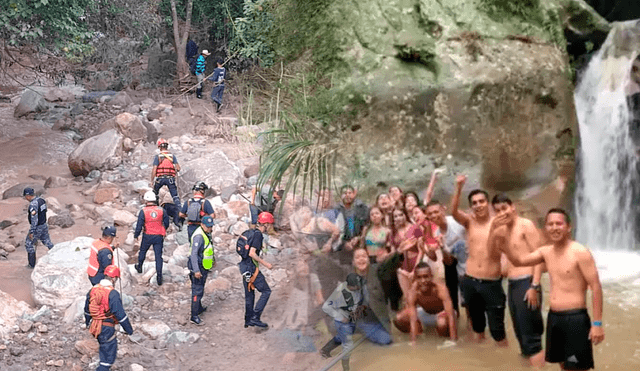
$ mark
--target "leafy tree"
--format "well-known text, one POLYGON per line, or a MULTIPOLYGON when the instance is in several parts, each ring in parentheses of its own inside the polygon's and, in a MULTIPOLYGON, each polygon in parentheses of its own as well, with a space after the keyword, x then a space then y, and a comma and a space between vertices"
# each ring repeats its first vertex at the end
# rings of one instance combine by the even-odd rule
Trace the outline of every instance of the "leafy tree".
POLYGON ((38 43, 42 45, 52 45, 55 49, 62 50, 69 55, 81 55, 87 52, 91 47, 85 42, 92 37, 92 33, 88 30, 84 21, 87 7, 92 4, 94 0, 0 0, 0 37, 10 45, 18 45, 28 43, 38 43))
POLYGON ((262 66, 267 67, 273 65, 275 58, 275 53, 270 36, 274 25, 274 16, 273 1, 269 0, 245 0, 243 7, 244 16, 235 19, 234 28, 235 33, 230 46, 231 51, 238 51, 240 55, 247 58, 256 59, 260 61, 262 66))

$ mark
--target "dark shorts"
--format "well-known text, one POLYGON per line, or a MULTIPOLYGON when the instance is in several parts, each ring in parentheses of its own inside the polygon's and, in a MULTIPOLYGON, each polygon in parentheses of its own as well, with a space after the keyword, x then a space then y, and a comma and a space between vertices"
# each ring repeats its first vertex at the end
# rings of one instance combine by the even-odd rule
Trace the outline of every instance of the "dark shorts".
POLYGON ((479 279, 466 275, 461 279, 461 288, 463 296, 470 314, 473 330, 475 333, 484 333, 486 325, 485 314, 488 322, 491 335, 495 341, 500 341, 506 338, 504 322, 506 296, 502 287, 502 279, 491 280, 479 279))
POLYGON ((590 318, 586 309, 576 309, 574 310, 562 311, 558 312, 550 311, 548 315, 547 323, 546 344, 546 361, 552 363, 562 363, 565 370, 586 370, 594 368, 593 353, 591 341, 589 339, 589 333, 591 326, 590 318))
POLYGON ((530 276, 520 279, 508 279, 508 303, 515 333, 521 348, 521 352, 523 356, 528 357, 538 353, 542 350, 541 338, 544 329, 540 306, 536 309, 530 309, 525 299, 526 292, 531 287, 532 277, 530 276))

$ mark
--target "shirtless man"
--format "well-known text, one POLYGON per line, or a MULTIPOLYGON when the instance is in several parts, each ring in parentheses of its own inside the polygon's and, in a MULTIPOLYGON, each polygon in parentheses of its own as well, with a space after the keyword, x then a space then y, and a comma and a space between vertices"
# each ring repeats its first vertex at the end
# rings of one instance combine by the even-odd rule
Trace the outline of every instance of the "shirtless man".
POLYGON ((456 318, 451 298, 450 298, 447 287, 442 282, 434 280, 430 266, 424 262, 420 262, 416 267, 414 274, 414 279, 406 295, 406 306, 402 311, 398 313, 394 322, 396 326, 401 332, 410 332, 412 344, 414 344, 418 334, 423 332, 422 324, 428 325, 435 324, 436 332, 441 336, 449 336, 452 341, 457 341, 457 333, 456 318))
MULTIPOLYGON (((521 354, 528 359, 531 365, 535 367, 543 367, 545 363, 542 348, 541 339, 544 327, 540 309, 541 291, 540 281, 543 265, 539 264, 534 266, 517 267, 506 261, 506 274, 508 278, 508 303, 513 323, 513 327, 521 349, 521 354)), ((509 248, 521 255, 532 253, 540 246, 540 235, 538 230, 531 220, 518 216, 512 201, 505 195, 496 195, 491 202, 497 218, 505 218, 505 238, 501 240, 508 244, 509 248)))
POLYGON ((474 190, 469 193, 468 199, 473 213, 469 215, 459 210, 460 195, 466 179, 466 175, 460 175, 456 178, 457 188, 452 200, 452 215, 456 221, 466 228, 468 241, 468 257, 466 265, 466 273, 461 282, 461 289, 471 317, 472 327, 478 341, 482 341, 484 337, 485 323, 485 312, 489 327, 492 336, 499 346, 508 346, 504 325, 505 305, 506 299, 501 282, 501 253, 491 248, 488 240, 493 218, 489 212, 488 192, 480 190, 474 190))
POLYGON ((522 253, 506 242, 508 235, 505 216, 496 217, 492 240, 496 242, 496 247, 504 252, 515 266, 532 266, 545 263, 551 279, 550 309, 547 321, 546 348, 546 362, 560 363, 560 370, 585 370, 594 368, 592 344, 598 344, 604 340, 604 332, 602 326, 602 315, 603 297, 601 284, 595 262, 589 250, 582 245, 570 239, 571 226, 568 214, 563 209, 555 208, 546 213, 545 228, 551 244, 543 246, 530 253, 522 253), (591 323, 586 307, 586 289, 591 288, 594 321, 591 323))

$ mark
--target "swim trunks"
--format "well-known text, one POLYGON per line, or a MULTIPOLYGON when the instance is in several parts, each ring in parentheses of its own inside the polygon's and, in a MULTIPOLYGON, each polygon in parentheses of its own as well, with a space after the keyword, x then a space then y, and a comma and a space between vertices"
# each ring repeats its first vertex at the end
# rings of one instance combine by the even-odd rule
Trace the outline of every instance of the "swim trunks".
POLYGON ((509 308, 513 323, 514 330, 520 346, 522 355, 528 357, 538 353, 542 350, 541 339, 544 327, 540 308, 541 304, 535 309, 529 308, 528 303, 525 299, 526 292, 530 288, 532 280, 532 276, 528 276, 520 279, 508 279, 508 300, 509 308))
POLYGON ((546 361, 552 363, 563 363, 564 369, 569 370, 586 370, 594 368, 593 353, 592 345, 589 339, 589 333, 591 326, 591 322, 587 311, 585 308, 557 312, 553 311, 549 311, 547 322, 546 347, 546 361))
POLYGON ((492 336, 495 341, 500 341, 506 338, 504 323, 506 296, 502 287, 501 279, 490 280, 477 278, 466 275, 461 279, 461 288, 463 296, 470 314, 473 330, 475 333, 484 333, 486 324, 485 315, 488 322, 490 331, 492 336))

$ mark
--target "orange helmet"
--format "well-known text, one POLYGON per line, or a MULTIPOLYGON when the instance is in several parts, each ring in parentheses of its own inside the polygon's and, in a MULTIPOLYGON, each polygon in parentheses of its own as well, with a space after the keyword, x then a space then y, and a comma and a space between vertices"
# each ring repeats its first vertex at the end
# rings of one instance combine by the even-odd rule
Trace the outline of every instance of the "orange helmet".
POLYGON ((267 212, 263 212, 259 214, 258 219, 258 223, 265 224, 269 223, 272 224, 274 223, 274 217, 271 213, 267 212))
POLYGON ((168 146, 168 142, 164 139, 163 138, 159 138, 157 142, 157 146, 159 147, 164 146, 168 146))
POLYGON ((105 268, 104 273, 106 276, 114 278, 115 277, 120 277, 120 269, 115 265, 110 265, 105 268))

